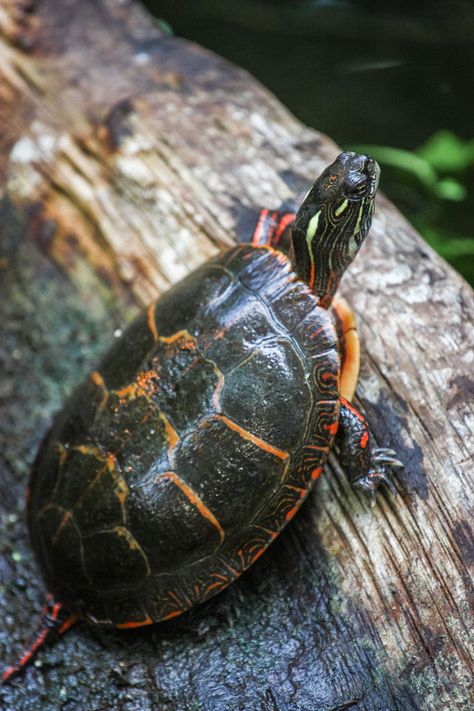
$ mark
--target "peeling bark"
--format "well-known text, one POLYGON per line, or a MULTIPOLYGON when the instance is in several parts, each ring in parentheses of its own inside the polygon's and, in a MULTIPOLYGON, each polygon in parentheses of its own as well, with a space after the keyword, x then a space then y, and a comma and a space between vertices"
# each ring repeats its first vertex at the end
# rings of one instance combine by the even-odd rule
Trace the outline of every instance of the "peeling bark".
MULTIPOLYGON (((365 709, 467 709, 473 705, 472 569, 474 546, 472 529, 474 396, 472 375, 474 298, 471 289, 414 232, 399 213, 382 196, 367 244, 345 279, 341 290, 357 312, 363 350, 358 399, 368 414, 378 444, 394 448, 406 465, 396 499, 382 492, 373 511, 349 485, 335 457, 300 513, 268 552, 239 581, 215 599, 175 621, 132 632, 113 633, 81 624, 0 697, 5 709, 242 709, 259 711, 365 709)), ((163 36, 139 5, 102 0, 73 2, 5 0, 0 9, 0 299, 2 320, 0 401, 1 612, 4 623, 0 632, 1 660, 11 660, 33 627, 44 593, 27 539, 23 494, 35 449, 68 393, 89 372, 114 335, 145 304, 248 227, 260 205, 275 208, 302 190, 338 152, 328 138, 299 124, 272 96, 243 71, 190 43, 163 36)))

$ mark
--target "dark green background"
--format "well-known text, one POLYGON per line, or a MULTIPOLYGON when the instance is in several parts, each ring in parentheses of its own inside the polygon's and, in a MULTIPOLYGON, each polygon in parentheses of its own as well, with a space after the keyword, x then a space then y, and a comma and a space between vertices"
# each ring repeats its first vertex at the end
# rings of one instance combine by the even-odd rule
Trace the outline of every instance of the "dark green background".
POLYGON ((144 0, 148 8, 176 34, 196 41, 248 69, 268 87, 304 122, 328 134, 342 146, 369 148, 382 165, 384 190, 439 252, 474 284, 474 240, 472 230, 474 183, 474 3, 466 0, 411 2, 320 0, 240 0, 236 3, 217 0, 144 0), (415 152, 434 135, 436 148, 415 152), (377 146, 404 151, 378 151, 377 146), (451 133, 437 135, 440 129, 451 133))

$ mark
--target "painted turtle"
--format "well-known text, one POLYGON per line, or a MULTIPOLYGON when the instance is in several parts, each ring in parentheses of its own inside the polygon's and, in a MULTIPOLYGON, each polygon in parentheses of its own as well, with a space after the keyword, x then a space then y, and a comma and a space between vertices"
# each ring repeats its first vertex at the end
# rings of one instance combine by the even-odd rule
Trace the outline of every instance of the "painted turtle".
POLYGON ((42 445, 33 468, 28 503, 28 523, 33 547, 51 595, 39 630, 17 664, 4 672, 4 683, 27 664, 52 631, 63 632, 80 616, 95 624, 131 628, 172 618, 221 591, 263 553, 302 504, 323 468, 336 436, 341 460, 355 486, 373 493, 392 467, 401 466, 391 450, 373 448, 367 421, 351 403, 360 361, 353 316, 345 302, 334 295, 344 271, 357 254, 370 226, 379 175, 378 165, 368 156, 345 152, 323 172, 308 193, 297 213, 262 211, 251 242, 237 246, 212 259, 177 284, 137 318, 114 345, 99 368, 76 390, 42 445))

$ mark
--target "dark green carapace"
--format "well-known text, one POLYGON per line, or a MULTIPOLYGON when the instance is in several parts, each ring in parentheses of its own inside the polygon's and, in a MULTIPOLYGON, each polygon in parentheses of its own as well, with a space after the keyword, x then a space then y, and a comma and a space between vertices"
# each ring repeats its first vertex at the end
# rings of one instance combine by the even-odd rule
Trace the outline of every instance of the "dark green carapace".
POLYGON ((292 516, 308 492, 310 483, 321 471, 336 432, 339 409, 338 381, 339 361, 336 332, 327 311, 321 309, 307 285, 295 278, 287 258, 272 249, 245 245, 212 260, 166 294, 128 329, 96 372, 81 386, 55 425, 38 458, 31 486, 29 516, 33 544, 48 584, 55 596, 95 621, 118 625, 142 624, 172 617, 222 589, 258 557, 292 516))
POLYGON ((250 244, 242 244, 214 258, 171 289, 137 319, 115 343, 101 365, 74 394, 41 447, 34 466, 29 490, 28 521, 33 547, 52 598, 38 635, 17 664, 4 672, 4 682, 25 665, 52 630, 65 631, 78 616, 99 624, 128 628, 172 618, 223 589, 259 557, 297 511, 322 469, 338 432, 340 456, 354 484, 372 493, 385 478, 387 468, 399 465, 392 452, 371 448, 369 430, 363 417, 347 400, 340 376, 347 375, 349 360, 357 378, 358 349, 348 347, 349 339, 341 325, 346 318, 332 300, 344 270, 356 254, 369 229, 378 181, 378 167, 370 157, 345 153, 321 174, 296 214, 285 213, 277 223, 267 220, 268 212, 263 210, 250 244))

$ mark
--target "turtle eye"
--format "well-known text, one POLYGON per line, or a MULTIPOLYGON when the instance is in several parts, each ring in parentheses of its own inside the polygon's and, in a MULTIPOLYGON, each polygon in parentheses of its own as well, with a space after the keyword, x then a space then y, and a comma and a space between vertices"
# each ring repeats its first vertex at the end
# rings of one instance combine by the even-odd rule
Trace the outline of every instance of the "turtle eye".
POLYGON ((350 197, 356 198, 365 196, 367 189, 367 180, 363 179, 354 184, 347 186, 347 192, 350 197))
POLYGON ((345 189, 346 195, 350 198, 354 199, 358 199, 364 197, 367 193, 368 185, 368 181, 366 176, 362 174, 358 173, 358 174, 350 176, 346 182, 345 189))

